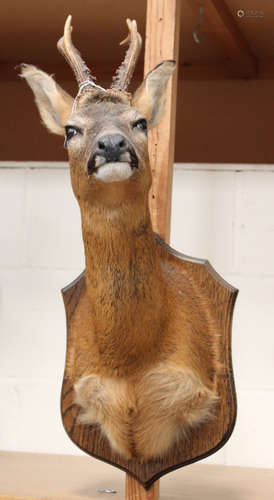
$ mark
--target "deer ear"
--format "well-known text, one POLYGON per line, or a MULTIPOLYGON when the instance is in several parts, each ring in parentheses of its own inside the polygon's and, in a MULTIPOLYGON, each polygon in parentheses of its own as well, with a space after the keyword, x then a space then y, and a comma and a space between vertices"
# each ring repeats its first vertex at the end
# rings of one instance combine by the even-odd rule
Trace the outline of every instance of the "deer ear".
POLYGON ((156 67, 147 74, 142 84, 136 91, 133 97, 132 106, 136 108, 146 117, 149 127, 152 127, 158 124, 162 117, 164 110, 167 85, 170 76, 175 69, 176 63, 174 60, 166 60, 157 65, 156 67))
POLYGON ((71 113, 73 104, 73 98, 68 94, 56 83, 52 77, 32 65, 22 64, 21 67, 21 77, 26 79, 34 94, 36 103, 43 122, 49 130, 53 133, 61 135, 65 135, 65 131, 64 127, 71 113))

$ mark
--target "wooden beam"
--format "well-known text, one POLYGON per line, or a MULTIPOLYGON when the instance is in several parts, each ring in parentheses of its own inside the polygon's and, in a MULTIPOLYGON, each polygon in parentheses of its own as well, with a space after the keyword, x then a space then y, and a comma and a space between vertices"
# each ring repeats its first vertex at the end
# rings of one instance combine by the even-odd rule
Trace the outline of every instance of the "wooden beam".
POLYGON ((149 490, 147 490, 137 481, 131 476, 127 473, 126 477, 125 500, 159 500, 159 490, 160 482, 159 480, 153 483, 153 484, 149 490))
MULTIPOLYGON (((226 62, 202 64, 196 63, 184 63, 180 64, 178 77, 179 81, 185 81, 189 80, 194 81, 203 81, 237 79, 237 76, 232 74, 228 67, 226 62)), ((42 70, 50 74, 53 74, 55 79, 62 85, 68 83, 71 88, 72 96, 77 92, 77 85, 71 72, 63 65, 58 65, 40 64, 42 70)), ((274 80, 274 58, 265 58, 257 60, 257 66, 258 70, 255 79, 274 80)), ((1 84, 12 82, 21 86, 21 82, 13 64, 7 63, 0 63, 0 76, 1 84)), ((100 66, 96 68, 96 73, 101 75, 97 82, 105 88, 111 82, 113 74, 113 66, 100 66)), ((136 69, 134 73, 130 88, 135 89, 140 85, 143 79, 143 70, 136 69)))
POLYGON ((174 72, 168 84, 165 113, 160 125, 149 132, 149 147, 150 161, 153 177, 153 183, 150 195, 150 208, 154 230, 163 238, 169 242, 172 185, 174 154, 175 136, 176 102, 179 58, 178 60, 179 51, 180 7, 181 0, 147 0, 147 6, 146 38, 145 53, 145 65, 144 69, 145 75, 160 62, 166 59, 175 59, 178 63, 177 68, 174 72))
POLYGON ((244 77, 254 77, 257 72, 257 61, 240 29, 236 20, 236 14, 232 14, 224 0, 189 0, 190 4, 197 14, 197 25, 199 18, 199 10, 201 3, 204 7, 204 22, 201 27, 201 31, 205 31, 215 38, 218 42, 225 55, 228 59, 227 64, 231 72, 232 76, 240 78, 244 77))
MULTIPOLYGON (((227 66, 226 62, 217 63, 203 64, 191 64, 187 63, 180 66, 179 71, 179 81, 216 81, 234 79, 232 80, 239 79, 236 75, 232 75, 231 72, 227 66)), ((274 59, 269 58, 265 58, 257 61, 257 66, 258 70, 256 75, 254 75, 256 80, 274 80, 274 59)), ((252 77, 244 77, 248 79, 252 77)))

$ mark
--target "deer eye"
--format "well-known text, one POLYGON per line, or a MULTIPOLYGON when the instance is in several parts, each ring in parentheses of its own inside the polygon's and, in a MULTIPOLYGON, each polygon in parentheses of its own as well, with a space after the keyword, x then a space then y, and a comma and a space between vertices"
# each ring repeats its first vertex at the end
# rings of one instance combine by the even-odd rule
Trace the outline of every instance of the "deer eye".
POLYGON ((67 125, 66 127, 65 125, 66 139, 67 141, 71 139, 72 137, 78 133, 82 133, 81 129, 80 129, 77 127, 69 125, 67 125))
POLYGON ((144 118, 140 119, 136 121, 132 124, 132 127, 135 128, 145 131, 147 130, 147 123, 146 119, 142 119, 144 118))
POLYGON ((78 134, 82 134, 82 130, 79 128, 74 126, 68 125, 64 127, 66 128, 65 129, 66 135, 64 146, 66 147, 67 146, 67 142, 74 136, 78 134))

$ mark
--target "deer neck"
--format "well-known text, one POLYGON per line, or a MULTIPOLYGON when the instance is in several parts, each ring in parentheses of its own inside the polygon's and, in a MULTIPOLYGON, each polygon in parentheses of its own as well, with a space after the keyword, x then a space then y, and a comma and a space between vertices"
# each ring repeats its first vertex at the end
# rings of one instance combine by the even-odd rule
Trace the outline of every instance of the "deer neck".
POLYGON ((136 368, 153 359, 159 351, 159 347, 163 318, 164 289, 162 279, 161 266, 158 249, 152 229, 149 212, 148 203, 140 201, 134 204, 124 204, 111 210, 99 205, 81 207, 83 240, 85 248, 86 270, 86 282, 88 297, 92 314, 94 342, 102 363, 109 368, 111 373, 121 374, 121 370, 133 372, 136 368))

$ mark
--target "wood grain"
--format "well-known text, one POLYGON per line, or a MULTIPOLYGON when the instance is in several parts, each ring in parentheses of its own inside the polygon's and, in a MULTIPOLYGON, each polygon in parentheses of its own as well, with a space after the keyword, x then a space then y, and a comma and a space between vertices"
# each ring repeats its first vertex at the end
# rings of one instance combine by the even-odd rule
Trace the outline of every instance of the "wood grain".
POLYGON ((166 97, 165 113, 160 124, 149 132, 149 147, 150 163, 152 171, 153 181, 149 199, 151 216, 154 230, 166 241, 169 241, 170 233, 170 218, 175 140, 176 106, 179 54, 180 16, 181 1, 177 0, 148 0, 147 7, 146 41, 145 48, 145 64, 144 71, 145 75, 159 63, 163 60, 168 59, 172 59, 177 61, 177 67, 172 76, 169 82, 166 97))
POLYGON ((151 487, 147 490, 135 479, 127 473, 126 477, 125 500, 158 500, 159 498, 160 481, 158 480, 153 483, 151 487))

